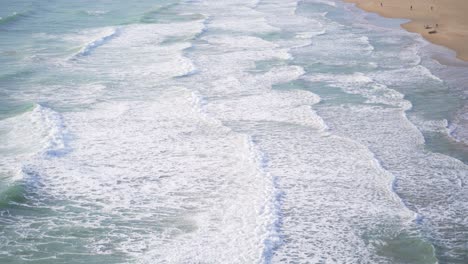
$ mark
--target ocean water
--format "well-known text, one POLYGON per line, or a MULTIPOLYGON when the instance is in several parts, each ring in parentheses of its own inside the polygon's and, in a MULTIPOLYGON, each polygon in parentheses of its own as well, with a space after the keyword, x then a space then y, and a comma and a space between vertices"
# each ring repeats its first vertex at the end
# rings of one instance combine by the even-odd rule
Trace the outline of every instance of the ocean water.
POLYGON ((390 20, 366 13, 338 0, 240 0, 212 1, 196 0, 80 1, 0 0, 0 263, 438 263, 468 263, 468 141, 467 64, 453 59, 453 54, 399 28, 403 20, 390 20), (449 67, 433 58, 451 61, 449 67))

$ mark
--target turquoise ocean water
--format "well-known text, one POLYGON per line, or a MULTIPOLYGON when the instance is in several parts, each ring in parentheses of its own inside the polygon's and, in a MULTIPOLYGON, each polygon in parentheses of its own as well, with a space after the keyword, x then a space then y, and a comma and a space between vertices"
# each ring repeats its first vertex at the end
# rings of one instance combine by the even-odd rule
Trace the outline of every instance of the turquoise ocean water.
POLYGON ((383 19, 336 0, 244 0, 210 1, 197 0, 79 1, 0 0, 0 263, 440 263, 468 263, 468 144, 467 64, 453 59, 450 51, 432 45, 398 27, 403 20, 383 19), (449 67, 433 58, 451 62, 449 67))

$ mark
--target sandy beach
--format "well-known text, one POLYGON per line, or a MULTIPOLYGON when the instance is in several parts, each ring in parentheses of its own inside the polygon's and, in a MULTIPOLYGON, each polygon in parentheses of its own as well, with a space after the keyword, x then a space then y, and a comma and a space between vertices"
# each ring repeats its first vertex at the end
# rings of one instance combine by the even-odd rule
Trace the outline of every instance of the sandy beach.
POLYGON ((468 11, 468 1, 460 0, 363 0, 345 0, 346 2, 355 3, 361 8, 367 11, 377 13, 385 17, 394 18, 404 18, 412 20, 402 25, 402 27, 409 31, 419 33, 426 39, 433 43, 447 47, 456 51, 457 57, 468 62, 468 16, 466 15, 468 11))

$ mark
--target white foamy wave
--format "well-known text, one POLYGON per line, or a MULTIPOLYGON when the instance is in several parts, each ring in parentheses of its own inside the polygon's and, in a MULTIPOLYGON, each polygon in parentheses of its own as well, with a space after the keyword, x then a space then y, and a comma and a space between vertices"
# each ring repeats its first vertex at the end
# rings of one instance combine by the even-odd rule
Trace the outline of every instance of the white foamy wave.
MULTIPOLYGON (((416 222, 429 230, 431 236, 438 238, 431 242, 440 247, 446 248, 452 255, 452 250, 467 233, 454 236, 453 232, 446 233, 445 226, 450 225, 456 226, 465 224, 460 209, 466 207, 459 201, 466 201, 467 193, 466 176, 467 166, 460 161, 448 156, 428 151, 424 148, 424 137, 417 127, 411 123, 400 109, 393 109, 379 107, 361 106, 357 105, 353 107, 331 107, 327 109, 322 109, 321 114, 333 131, 341 135, 354 138, 372 150, 387 170, 397 178, 395 189, 406 205, 414 210, 418 215, 416 222), (359 122, 359 126, 355 126, 355 122, 359 122), (452 205, 447 207, 448 202, 452 205)), ((423 131, 437 132, 444 129, 445 121, 425 121, 419 122, 415 121, 423 131)))
MULTIPOLYGON (((256 229, 260 231, 260 235, 263 241, 264 246, 262 256, 263 260, 259 259, 256 261, 261 262, 269 262, 275 249, 281 245, 281 237, 279 232, 281 215, 280 208, 280 199, 281 193, 277 188, 276 178, 271 176, 265 169, 267 165, 266 159, 263 153, 258 148, 251 137, 249 135, 246 140, 251 157, 250 159, 258 166, 258 169, 264 177, 268 180, 264 191, 266 195, 264 206, 262 206, 260 213, 265 219, 256 229)), ((204 109, 202 112, 205 117, 210 119, 217 120, 210 117, 207 111, 205 111, 206 107, 206 102, 199 93, 192 93, 194 98, 194 102, 197 108, 204 109)), ((218 120, 217 124, 222 125, 218 120)))
POLYGON ((319 13, 320 16, 325 17, 328 15, 328 12, 322 12, 324 13, 319 13))
POLYGON ((130 25, 125 27, 125 35, 122 40, 122 42, 130 44, 131 43, 135 45, 140 44, 147 44, 145 45, 154 44, 158 44, 171 37, 173 38, 175 37, 184 38, 184 37, 188 40, 193 37, 202 32, 203 32, 205 25, 206 18, 194 21, 186 22, 179 22, 163 24, 147 24, 149 25, 142 24, 130 25))
POLYGON ((262 84, 263 85, 270 87, 275 84, 289 82, 297 79, 305 73, 304 69, 302 67, 298 66, 287 66, 285 67, 277 67, 259 76, 255 76, 256 80, 262 84))
POLYGON ((336 7, 336 3, 334 1, 322 0, 312 0, 312 2, 322 4, 328 5, 334 7, 336 7))
MULTIPOLYGON (((151 102, 111 102, 96 105, 91 111, 69 113, 64 117, 70 129, 78 137, 72 142, 74 151, 57 159, 36 160, 29 174, 39 173, 42 193, 61 199, 69 199, 84 209, 90 205, 100 207, 99 216, 93 219, 93 227, 108 228, 108 219, 120 228, 129 228, 134 231, 123 234, 125 240, 111 247, 113 251, 122 252, 136 259, 141 263, 152 263, 154 259, 178 263, 190 261, 231 262, 233 254, 250 263, 260 263, 280 242, 278 231, 279 218, 279 195, 272 176, 265 172, 265 160, 251 137, 237 133, 217 122, 203 110, 203 98, 185 89, 173 87, 151 102), (146 222, 145 226, 135 226, 131 223, 135 219, 146 222), (153 226, 165 227, 159 230, 153 226)), ((63 211, 67 221, 80 222, 88 217, 86 211, 65 213, 67 208, 56 208, 63 211)), ((95 235, 96 245, 106 245, 107 236, 95 235)), ((99 247, 92 250, 100 251, 99 247)))
POLYGON ((109 11, 95 10, 90 10, 86 11, 86 15, 87 14, 91 16, 98 16, 103 15, 109 13, 109 11))
MULTIPOLYGON (((237 82, 239 78, 244 79, 249 82, 254 79, 245 73, 246 69, 251 69, 255 68, 255 62, 257 61, 273 59, 288 60, 292 58, 287 49, 262 49, 260 50, 247 50, 228 52, 221 54, 214 54, 197 58, 196 63, 197 67, 201 72, 205 69, 210 71, 210 76, 207 78, 214 79, 215 84, 225 83, 225 85, 215 85, 214 89, 221 89, 225 92, 232 93, 240 90, 239 89, 231 90, 227 87, 231 87, 235 84, 232 82, 237 82), (217 67, 214 72, 213 67, 217 67), (223 65, 223 67, 219 67, 219 65, 223 65)), ((202 74, 199 78, 203 78, 202 74)))
POLYGON ((41 90, 41 94, 38 96, 32 95, 26 92, 15 95, 19 99, 37 100, 40 101, 47 102, 54 105, 56 107, 76 107, 85 106, 99 102, 99 100, 105 94, 106 86, 102 84, 98 83, 91 83, 87 84, 76 85, 76 88, 70 89, 70 85, 44 85, 38 84, 36 88, 41 90))
POLYGON ((1 129, 6 132, 3 137, 2 149, 10 151, 14 153, 25 153, 34 154, 40 152, 47 154, 53 155, 62 153, 67 150, 66 143, 66 130, 61 117, 60 114, 46 107, 37 104, 32 111, 1 121, 0 125, 1 129))
POLYGON ((304 76, 304 79, 313 82, 324 82, 334 87, 340 88, 345 92, 353 94, 359 94, 367 98, 368 103, 386 104, 388 105, 400 107, 403 109, 407 110, 411 109, 412 105, 410 102, 404 99, 404 95, 395 90, 389 88, 385 85, 374 82, 373 79, 362 73, 354 73, 352 74, 317 74, 304 76))
POLYGON ((279 48, 279 46, 273 43, 254 36, 242 36, 234 37, 227 35, 221 36, 206 36, 201 39, 204 40, 212 44, 221 47, 219 48, 224 48, 232 50, 245 49, 252 49, 256 50, 265 49, 270 49, 279 48))
POLYGON ((265 13, 268 23, 276 27, 282 28, 287 35, 292 33, 296 34, 294 38, 284 36, 273 41, 283 47, 296 48, 306 46, 312 44, 312 38, 326 33, 326 31, 321 17, 315 19, 298 15, 296 15, 298 4, 298 2, 285 1, 285 2, 271 4, 267 2, 263 3, 259 6, 259 10, 265 13))
MULTIPOLYGON (((208 24, 211 28, 229 31, 234 32, 241 32, 250 34, 257 33, 269 33, 276 32, 280 31, 280 29, 269 24, 265 18, 265 14, 254 9, 246 6, 232 4, 234 5, 230 6, 234 9, 227 12, 225 8, 218 10, 220 12, 216 14, 217 15, 212 17, 208 24), (236 13, 233 16, 233 10, 236 13)), ((213 3, 204 3, 210 6, 219 4, 213 3)), ((222 3, 226 5, 229 5, 229 3, 222 3)))
MULTIPOLYGON (((378 163, 370 151, 362 145, 351 140, 312 130, 308 127, 286 126, 273 123, 261 123, 250 126, 256 135, 257 143, 268 155, 270 173, 281 176, 278 183, 285 196, 282 202, 282 235, 285 242, 275 252, 273 263, 292 261, 295 257, 318 262, 325 260, 340 263, 379 260, 373 252, 373 248, 366 244, 360 232, 371 232, 380 225, 384 225, 391 229, 398 229, 398 224, 405 225, 414 219, 414 214, 405 208, 391 189, 393 178, 378 163), (366 231, 353 229, 354 224, 366 226, 366 231), (304 235, 304 230, 309 230, 309 235, 304 235), (360 208, 365 203, 364 209, 360 208)), ((243 122, 242 126, 249 125, 243 122)))
MULTIPOLYGON (((154 85, 161 85, 160 82, 176 77, 188 76, 196 73, 196 69, 191 60, 184 55, 185 50, 192 48, 192 44, 190 40, 204 30, 204 20, 165 24, 155 24, 131 25, 120 27, 118 36, 99 48, 99 51, 93 52, 92 56, 79 56, 80 60, 74 60, 73 63, 69 63, 67 68, 73 68, 74 73, 79 72, 83 74, 88 74, 92 72, 99 71, 103 79, 120 80, 125 80, 125 82, 141 83, 141 79, 151 80, 154 85)), ((128 87, 132 89, 125 90, 130 95, 143 92, 135 87, 128 87)), ((122 96, 121 92, 115 96, 122 96)))
POLYGON ((295 37, 298 39, 311 39, 312 37, 321 35, 326 33, 326 30, 320 30, 322 31, 312 32, 301 32, 297 33, 295 37))
POLYGON ((410 68, 390 70, 380 71, 369 73, 370 77, 379 82, 387 85, 400 86, 404 85, 413 86, 417 83, 425 83, 429 81, 434 82, 442 83, 443 81, 439 78, 431 73, 425 66, 418 65, 410 68))
POLYGON ((39 159, 56 157, 70 152, 68 145, 69 136, 63 122, 61 115, 51 109, 40 105, 36 105, 33 110, 11 118, 0 121, 0 134, 2 135, 0 141, 0 174, 5 175, 12 181, 22 180, 24 177, 24 172, 34 157, 39 159))
POLYGON ((316 38, 313 38, 313 43, 301 50, 301 56, 308 56, 308 63, 314 63, 312 62, 333 66, 338 66, 338 68, 354 68, 369 67, 376 68, 371 64, 375 64, 372 60, 366 59, 373 56, 375 48, 370 42, 368 37, 348 31, 345 26, 331 23, 322 29, 325 30, 327 34, 323 34, 316 38), (337 34, 341 37, 336 38, 337 34))
POLYGON ((86 44, 81 48, 79 52, 75 54, 72 58, 76 58, 81 56, 85 56, 89 55, 92 51, 108 42, 109 41, 118 36, 119 32, 120 32, 118 28, 110 28, 103 31, 101 36, 100 36, 96 39, 86 44))
POLYGON ((311 109, 311 105, 317 103, 319 100, 318 96, 306 91, 297 91, 293 92, 268 92, 256 95, 245 96, 217 103, 217 102, 209 104, 206 107, 210 114, 224 121, 257 121, 262 122, 272 121, 286 123, 291 123, 308 126, 322 130, 326 129, 326 126, 321 118, 311 109))
POLYGON ((210 26, 220 29, 232 31, 248 32, 255 33, 261 33, 278 32, 279 29, 268 24, 264 18, 253 18, 239 19, 234 17, 232 18, 214 19, 210 20, 210 26))
POLYGON ((449 131, 449 135, 457 141, 462 142, 468 145, 468 113, 466 110, 466 105, 460 112, 465 114, 458 114, 451 124, 450 122, 448 127, 449 131))
MULTIPOLYGON (((409 68, 418 66, 421 62, 421 56, 419 53, 422 47, 426 45, 424 40, 418 36, 418 37, 413 33, 406 32, 399 29, 383 29, 379 27, 375 28, 371 26, 372 30, 373 40, 377 43, 379 48, 372 54, 372 58, 378 61, 379 64, 382 68, 393 69, 409 68)), ((370 27, 367 23, 362 25, 365 27, 370 27)))
POLYGON ((304 77, 306 79, 310 81, 317 82, 331 82, 339 84, 341 83, 344 84, 356 85, 365 84, 371 83, 373 80, 365 74, 358 72, 355 73, 351 74, 320 74, 308 75, 304 77))
POLYGON ((398 58, 401 60, 405 62, 410 66, 416 66, 420 64, 421 62, 421 57, 419 54, 419 50, 421 49, 421 45, 414 44, 409 47, 403 49, 399 51, 398 58))
POLYGON ((265 189, 267 193, 265 204, 262 210, 262 215, 264 215, 266 219, 262 224, 261 229, 264 229, 263 242, 262 263, 270 263, 276 249, 282 245, 281 224, 282 217, 281 204, 281 198, 283 194, 279 188, 278 177, 273 176, 267 171, 268 163, 265 155, 254 142, 254 140, 249 136, 249 141, 250 151, 253 155, 255 163, 259 165, 259 169, 266 178, 271 180, 265 189))
POLYGON ((411 122, 416 125, 420 131, 425 132, 435 132, 442 133, 448 135, 450 134, 450 130, 447 119, 437 120, 426 120, 420 117, 412 116, 411 115, 410 120, 411 122))
POLYGON ((38 105, 33 112, 32 118, 33 122, 38 122, 43 123, 46 129, 47 133, 45 139, 46 143, 44 149, 45 153, 50 156, 59 156, 64 154, 68 152, 69 150, 67 142, 69 140, 69 136, 61 115, 54 111, 49 108, 38 105))

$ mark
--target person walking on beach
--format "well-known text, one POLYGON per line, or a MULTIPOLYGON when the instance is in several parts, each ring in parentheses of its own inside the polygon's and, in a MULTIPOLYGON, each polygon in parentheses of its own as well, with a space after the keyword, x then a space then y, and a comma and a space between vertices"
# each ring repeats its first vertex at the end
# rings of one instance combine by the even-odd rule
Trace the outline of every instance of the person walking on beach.
POLYGON ((413 8, 411 4, 410 9, 411 11, 413 8))

